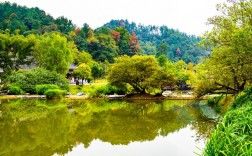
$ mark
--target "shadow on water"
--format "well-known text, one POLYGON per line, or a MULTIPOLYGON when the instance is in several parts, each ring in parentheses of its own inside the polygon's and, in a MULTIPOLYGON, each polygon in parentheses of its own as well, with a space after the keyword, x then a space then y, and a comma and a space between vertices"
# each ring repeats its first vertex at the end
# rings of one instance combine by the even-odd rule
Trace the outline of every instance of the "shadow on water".
POLYGON ((190 125, 190 128, 196 132, 195 140, 204 140, 208 138, 210 133, 214 128, 215 124, 214 120, 209 120, 206 116, 202 115, 200 107, 191 103, 191 101, 111 101, 107 100, 97 101, 57 101, 35 100, 20 100, 1 101, 0 108, 0 156, 15 155, 26 155, 47 156, 55 154, 66 154, 79 144, 83 144, 87 149, 93 141, 97 139, 114 145, 128 145, 134 142, 142 142, 151 141, 160 136, 165 137, 172 133, 177 132, 181 129, 190 125))

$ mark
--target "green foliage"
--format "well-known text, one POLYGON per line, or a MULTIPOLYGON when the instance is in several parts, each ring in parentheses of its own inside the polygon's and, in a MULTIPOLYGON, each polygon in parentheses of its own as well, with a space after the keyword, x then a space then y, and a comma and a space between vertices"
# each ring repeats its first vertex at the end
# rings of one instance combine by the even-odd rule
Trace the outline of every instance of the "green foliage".
POLYGON ((127 89, 126 86, 121 87, 117 87, 109 84, 105 85, 104 85, 96 88, 91 91, 88 95, 90 97, 95 98, 100 97, 104 97, 106 95, 112 95, 116 94, 119 95, 123 95, 127 93, 127 89))
POLYGON ((164 55, 160 55, 157 59, 157 60, 159 64, 159 66, 163 67, 167 65, 168 61, 167 57, 164 55))
POLYGON ((226 115, 224 117, 222 123, 218 124, 217 128, 213 134, 212 134, 210 139, 207 143, 206 148, 204 151, 204 155, 208 156, 219 155, 233 155, 231 156, 240 155, 244 155, 248 156, 251 155, 252 151, 252 146, 251 148, 252 140, 252 129, 251 125, 252 113, 252 102, 250 101, 243 104, 245 105, 240 107, 239 108, 228 111, 226 115))
POLYGON ((44 84, 40 85, 37 85, 36 87, 36 91, 38 95, 44 95, 47 90, 52 89, 59 89, 61 88, 57 85, 53 84, 44 84))
POLYGON ((193 81, 194 88, 196 96, 199 97, 200 97, 208 93, 212 93, 215 89, 216 85, 215 86, 215 81, 212 77, 212 75, 209 71, 205 64, 200 63, 195 67, 196 71, 195 79, 193 81))
POLYGON ((110 61, 108 62, 113 62, 114 57, 118 56, 118 47, 116 46, 116 42, 113 37, 110 33, 109 29, 103 27, 98 29, 94 32, 96 33, 92 35, 86 40, 90 40, 93 41, 91 42, 89 42, 88 50, 91 54, 95 60, 104 62, 106 60, 110 61), (94 39, 98 40, 94 42, 94 41, 91 40, 96 40, 94 39))
POLYGON ((150 82, 151 78, 157 70, 158 69, 158 65, 156 59, 152 56, 142 56, 134 55, 133 57, 125 56, 120 57, 116 59, 116 63, 112 65, 111 69, 108 75, 108 80, 111 84, 119 86, 123 83, 124 84, 129 84, 138 92, 145 93, 147 87, 152 86, 152 83, 150 82))
MULTIPOLYGON (((135 22, 130 23, 126 20, 112 20, 108 23, 104 24, 104 27, 108 27, 115 30, 119 32, 122 37, 125 32, 135 32, 138 37, 140 44, 142 49, 141 54, 153 55, 157 55, 157 57, 163 54, 167 56, 171 61, 177 61, 181 59, 188 63, 189 62, 198 63, 202 58, 202 56, 206 56, 209 54, 197 45, 198 42, 201 41, 201 38, 191 35, 190 36, 184 33, 179 32, 178 30, 170 29, 166 26, 162 26, 160 27, 152 25, 146 26, 139 24, 138 26, 135 22), (180 50, 180 54, 177 54, 178 47, 180 50), (126 29, 123 32, 122 29, 126 29)), ((123 37, 122 43, 120 40, 118 44, 119 48, 119 55, 128 55, 129 47, 129 42, 130 35, 125 35, 129 37, 123 37)))
POLYGON ((236 99, 231 105, 232 110, 233 109, 241 107, 244 105, 247 105, 251 100, 252 102, 252 87, 250 87, 244 91, 244 93, 237 98, 236 99))
POLYGON ((78 52, 76 56, 75 54, 76 59, 75 57, 77 63, 80 64, 84 63, 90 65, 94 63, 94 61, 92 57, 92 55, 85 51, 80 51, 82 52, 78 52))
POLYGON ((51 72, 41 68, 36 68, 29 71, 21 70, 13 72, 8 78, 9 82, 18 86, 20 86, 21 89, 28 93, 35 94, 36 92, 36 86, 42 84, 55 84, 61 87, 61 89, 68 90, 69 88, 68 84, 68 80, 63 76, 62 75, 55 72, 51 72))
MULTIPOLYGON (((83 79, 82 80, 84 79, 89 80, 91 79, 91 68, 87 65, 84 63, 80 64, 73 72, 73 76, 79 79, 83 79)), ((82 83, 83 85, 83 82, 82 83)))
POLYGON ((119 32, 120 36, 120 38, 118 42, 117 41, 117 45, 119 49, 119 54, 120 56, 125 55, 129 55, 130 51, 130 34, 129 32, 131 31, 127 31, 125 27, 120 27, 118 26, 114 28, 110 28, 113 29, 118 32, 119 32))
POLYGON ((73 62, 74 55, 78 52, 73 42, 68 42, 66 38, 58 33, 48 33, 50 34, 45 34, 41 36, 39 36, 38 40, 35 45, 35 50, 33 54, 36 59, 36 61, 38 64, 38 66, 46 69, 50 71, 55 71, 65 76, 68 71, 71 62, 73 62))
MULTIPOLYGON (((217 8, 222 14, 213 17, 209 19, 209 23, 213 26, 213 30, 205 34, 204 39, 201 43, 203 45, 207 48, 212 48, 211 56, 206 62, 206 66, 208 67, 208 71, 211 75, 211 79, 223 85, 228 86, 239 91, 243 91, 247 84, 251 84, 252 75, 250 71, 252 70, 251 62, 252 60, 252 55, 251 51, 252 47, 251 43, 252 41, 252 30, 251 16, 252 1, 237 0, 239 1, 227 1, 229 2, 217 6, 217 8)), ((214 89, 218 89, 219 86, 214 86, 214 89)))
POLYGON ((50 99, 61 98, 66 94, 66 90, 56 89, 50 89, 46 90, 47 91, 43 94, 45 94, 47 99, 50 99))
POLYGON ((214 108, 214 109, 217 113, 221 113, 222 109, 220 105, 220 102, 223 98, 223 96, 217 96, 219 97, 209 98, 207 100, 207 104, 213 108, 214 108))
POLYGON ((161 55, 166 56, 167 56, 167 44, 165 43, 161 43, 159 46, 158 44, 156 56, 157 58, 161 56, 161 55))
POLYGON ((45 33, 43 32, 59 31, 65 34, 67 34, 74 29, 74 27, 73 23, 69 20, 63 17, 58 17, 60 18, 55 19, 51 16, 47 14, 42 10, 36 7, 37 8, 28 8, 24 6, 20 6, 16 4, 17 3, 12 4, 8 2, 3 2, 5 3, 0 3, 0 7, 1 17, 0 25, 0 29, 2 30, 9 29, 11 33, 14 33, 18 28, 22 34, 25 35, 33 33, 38 34, 45 33))
POLYGON ((102 77, 102 76, 104 73, 105 72, 102 64, 100 63, 94 62, 91 67, 92 75, 94 79, 96 79, 102 77))
POLYGON ((11 71, 19 69, 21 65, 29 65, 33 61, 31 57, 30 57, 34 47, 35 37, 34 35, 30 35, 26 37, 22 35, 17 34, 13 35, 9 34, 8 31, 2 32, 0 30, 0 66, 3 70, 5 75, 10 75, 11 71))
POLYGON ((8 94, 11 95, 20 95, 24 93, 24 91, 18 86, 12 85, 9 87, 9 91, 8 94))
POLYGON ((159 67, 157 61, 154 56, 141 56, 135 55, 131 57, 127 56, 123 56, 116 59, 116 63, 112 65, 111 69, 108 75, 108 81, 112 84, 117 86, 128 84, 133 87, 136 92, 141 93, 146 93, 147 89, 150 88, 158 88, 162 89, 163 86, 168 85, 173 85, 175 81, 175 74, 172 67, 172 63, 168 63, 163 67, 159 67))

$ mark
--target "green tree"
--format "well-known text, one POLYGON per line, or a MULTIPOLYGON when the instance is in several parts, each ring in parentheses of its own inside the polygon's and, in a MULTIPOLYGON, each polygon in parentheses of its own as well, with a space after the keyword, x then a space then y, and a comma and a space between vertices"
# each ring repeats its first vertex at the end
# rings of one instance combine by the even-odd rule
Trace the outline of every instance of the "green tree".
POLYGON ((116 59, 114 64, 112 66, 110 71, 108 75, 108 81, 113 84, 119 86, 122 84, 128 84, 132 86, 136 92, 142 93, 146 93, 146 89, 149 87, 156 87, 156 84, 153 83, 153 77, 155 72, 158 71, 158 64, 156 60, 153 56, 141 56, 135 55, 131 57, 127 56, 123 56, 116 59))
POLYGON ((49 33, 38 37, 38 39, 36 42, 35 49, 33 54, 39 67, 42 67, 50 71, 55 71, 58 73, 65 75, 68 71, 69 66, 71 62, 73 62, 74 55, 78 52, 77 51, 76 47, 73 42, 68 42, 66 38, 57 33, 49 33))
POLYGON ((3 70, 5 75, 9 75, 12 70, 17 70, 23 65, 27 65, 31 64, 32 60, 31 54, 33 50, 34 47, 35 37, 34 35, 30 35, 26 37, 22 35, 17 34, 15 35, 10 35, 8 31, 4 31, 6 32, 0 33, 0 66, 3 70))
POLYGON ((104 32, 102 31, 97 31, 95 35, 99 42, 97 46, 98 46, 96 50, 91 52, 92 56, 98 61, 100 61, 104 62, 106 60, 110 61, 108 62, 113 62, 114 57, 117 57, 118 55, 118 47, 116 46, 116 42, 113 37, 108 30, 104 32))
POLYGON ((73 76, 79 79, 82 79, 82 84, 83 86, 83 81, 84 79, 89 80, 91 79, 91 69, 87 64, 83 63, 79 65, 73 72, 73 76))
POLYGON ((159 66, 164 67, 162 66, 166 66, 168 62, 168 58, 164 55, 160 55, 157 59, 157 60, 159 64, 159 66))
POLYGON ((103 67, 101 63, 95 62, 91 65, 92 75, 94 79, 95 80, 103 75, 104 73, 105 72, 103 67))
POLYGON ((92 60, 92 55, 87 52, 83 51, 81 52, 77 52, 76 58, 75 58, 77 63, 80 65, 80 64, 84 63, 91 66, 94 62, 93 58, 92 60))
POLYGON ((252 73, 251 75, 252 68, 251 64, 252 60, 252 21, 251 15, 252 5, 252 1, 242 0, 236 1, 229 1, 229 4, 221 4, 217 6, 217 9, 223 14, 209 19, 209 23, 213 25, 213 29, 205 34, 204 39, 201 43, 207 48, 211 48, 212 52, 210 58, 207 60, 206 65, 208 68, 208 73, 211 74, 211 78, 220 85, 215 85, 214 89, 222 87, 229 89, 233 91, 238 92, 244 90, 245 85, 251 83, 252 77, 252 73))
POLYGON ((158 44, 156 56, 157 58, 162 55, 166 56, 167 54, 167 44, 165 43, 161 43, 159 46, 158 44))
POLYGON ((119 49, 119 55, 129 55, 130 47, 129 42, 130 44, 130 35, 128 31, 127 31, 125 27, 117 27, 119 28, 115 28, 114 30, 120 33, 120 39, 117 43, 117 45, 119 49))

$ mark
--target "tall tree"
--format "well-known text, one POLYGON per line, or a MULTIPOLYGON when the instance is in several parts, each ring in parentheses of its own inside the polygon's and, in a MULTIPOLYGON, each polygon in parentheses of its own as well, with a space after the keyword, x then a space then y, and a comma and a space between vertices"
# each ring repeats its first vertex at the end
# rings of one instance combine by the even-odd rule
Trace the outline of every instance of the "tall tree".
POLYGON ((50 71, 55 71, 58 73, 65 75, 68 71, 69 66, 71 62, 73 62, 74 55, 77 53, 77 49, 73 42, 68 42, 66 38, 57 33, 48 33, 50 34, 45 34, 41 36, 39 36, 37 41, 36 42, 35 49, 33 54, 39 67, 42 67, 50 71))
POLYGON ((125 55, 129 54, 130 48, 129 41, 130 43, 130 35, 128 31, 127 31, 125 27, 117 27, 119 28, 115 28, 114 30, 120 33, 120 39, 117 43, 118 49, 119 47, 119 55, 125 55))
POLYGON ((212 52, 210 57, 207 61, 206 65, 208 66, 208 75, 211 75, 211 79, 213 79, 218 85, 211 88, 214 90, 218 88, 222 87, 236 91, 242 91, 246 85, 252 82, 252 75, 250 71, 252 71, 252 21, 252 16, 251 18, 252 10, 252 1, 248 0, 239 0, 235 1, 229 1, 229 4, 222 4, 218 5, 217 9, 223 14, 209 19, 209 23, 213 25, 212 31, 206 33, 204 37, 204 41, 202 43, 205 47, 212 48, 212 52))
POLYGON ((84 79, 89 80, 91 79, 91 69, 87 64, 83 63, 79 65, 73 72, 73 76, 77 78, 82 80, 82 84, 83 86, 83 81, 84 79))
POLYGON ((29 65, 32 61, 31 53, 32 53, 34 46, 35 38, 37 38, 33 35, 30 35, 26 37, 23 36, 18 34, 14 35, 9 34, 8 30, 4 32, 0 33, 0 68, 2 68, 6 75, 7 73, 7 75, 13 70, 17 70, 19 69, 21 65, 29 65))
POLYGON ((168 65, 162 68, 158 66, 158 62, 156 60, 154 56, 143 56, 135 55, 131 57, 126 55, 116 59, 116 61, 112 66, 110 72, 109 70, 108 78, 109 82, 115 85, 119 86, 123 85, 128 84, 132 86, 136 92, 141 93, 146 93, 148 89, 153 88, 157 88, 161 89, 162 86, 166 85, 170 85, 174 84, 175 80, 175 74, 173 74, 173 72, 172 68, 168 65))
POLYGON ((140 50, 140 46, 138 40, 138 38, 134 31, 133 31, 131 36, 129 44, 130 46, 130 53, 131 57, 133 55, 139 54, 140 50))
POLYGON ((162 55, 166 56, 167 54, 167 44, 165 43, 161 43, 159 46, 158 44, 156 56, 157 58, 162 55))

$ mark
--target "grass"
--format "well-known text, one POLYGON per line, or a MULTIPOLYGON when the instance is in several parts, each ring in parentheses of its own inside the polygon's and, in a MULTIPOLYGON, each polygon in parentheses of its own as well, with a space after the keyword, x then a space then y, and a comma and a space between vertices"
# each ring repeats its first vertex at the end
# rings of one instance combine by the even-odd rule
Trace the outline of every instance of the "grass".
POLYGON ((94 79, 92 83, 108 83, 107 79, 96 79, 95 81, 94 79))
POLYGON ((234 156, 240 155, 247 156, 252 156, 252 97, 251 99, 252 93, 252 87, 243 94, 235 100, 230 106, 221 123, 217 125, 217 129, 213 133, 207 143, 206 148, 204 151, 204 155, 207 156, 234 156))
POLYGON ((80 92, 84 92, 85 94, 89 94, 91 92, 95 89, 101 87, 99 86, 103 86, 107 84, 105 83, 91 83, 93 84, 83 85, 78 85, 80 86, 76 85, 71 85, 70 88, 70 93, 73 95, 75 95, 80 92))

